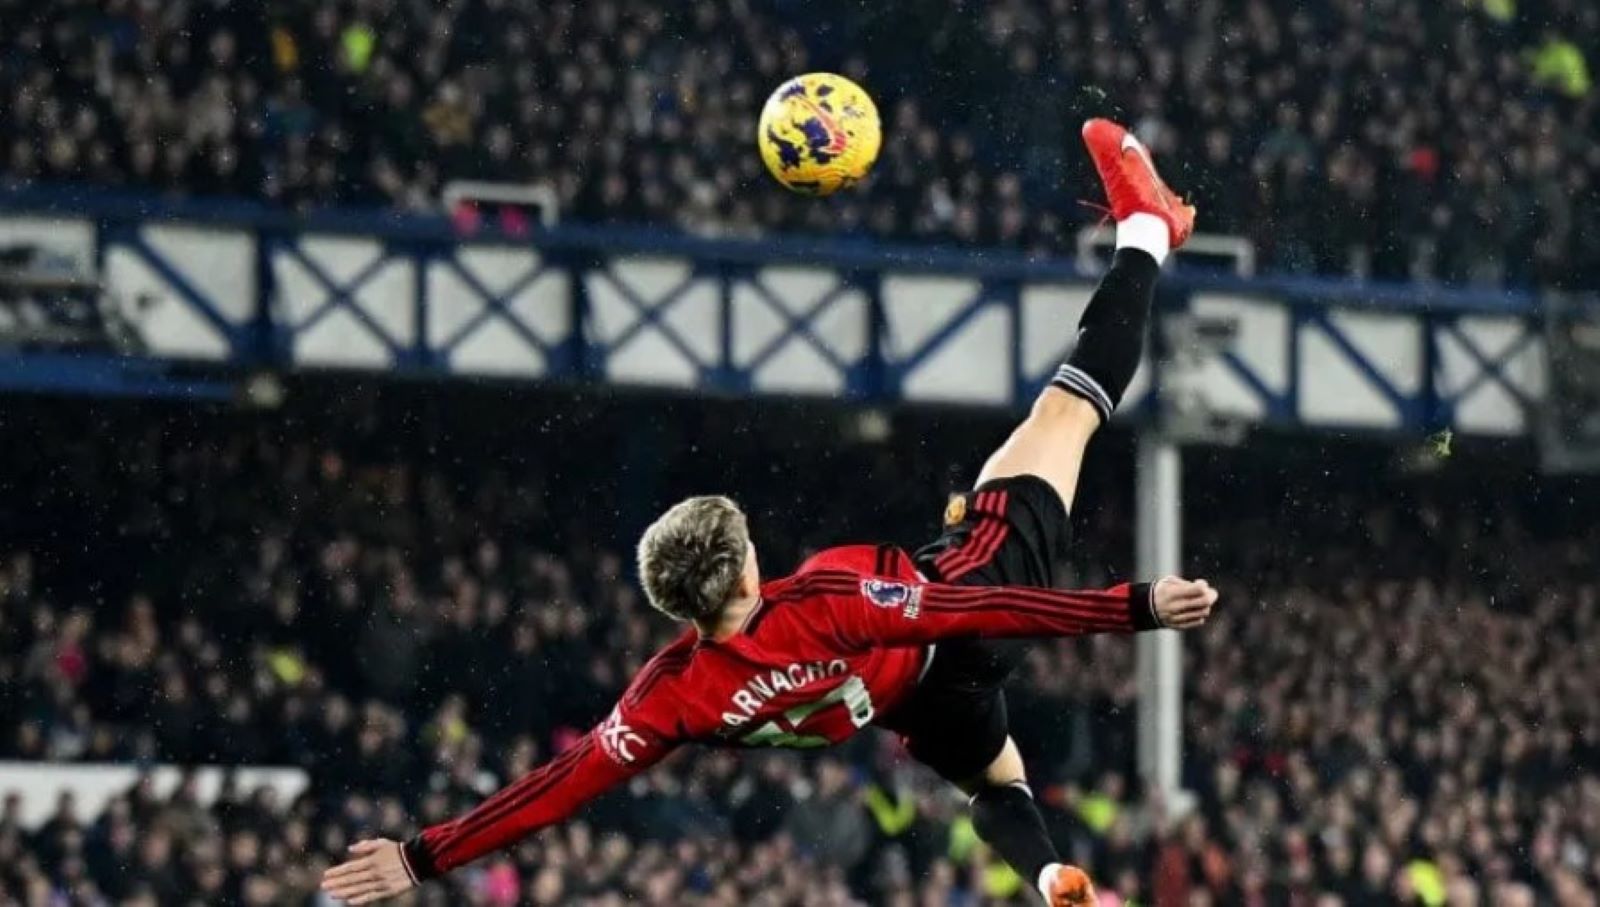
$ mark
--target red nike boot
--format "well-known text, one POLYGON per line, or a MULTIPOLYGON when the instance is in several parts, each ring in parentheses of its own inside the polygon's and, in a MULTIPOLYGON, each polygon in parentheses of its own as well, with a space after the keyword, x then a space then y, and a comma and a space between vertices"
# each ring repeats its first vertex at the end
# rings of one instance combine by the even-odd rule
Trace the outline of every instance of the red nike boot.
POLYGON ((1048 907, 1094 907, 1098 902, 1092 883, 1086 873, 1078 867, 1067 865, 1057 865, 1048 889, 1048 907))
POLYGON ((1081 132, 1106 191, 1114 219, 1120 221, 1135 213, 1148 213, 1160 218, 1169 226, 1171 249, 1176 250, 1188 239, 1194 228, 1196 209, 1169 188, 1158 174, 1148 150, 1129 130, 1109 120, 1096 118, 1086 122, 1081 132))

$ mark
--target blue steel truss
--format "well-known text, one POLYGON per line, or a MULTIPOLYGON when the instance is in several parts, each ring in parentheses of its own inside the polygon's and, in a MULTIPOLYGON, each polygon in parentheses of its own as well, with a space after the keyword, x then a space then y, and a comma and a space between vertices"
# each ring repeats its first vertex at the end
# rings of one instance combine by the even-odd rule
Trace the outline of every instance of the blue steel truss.
MULTIPOLYGON (((443 219, 337 212, 300 219, 253 205, 162 202, 82 191, 31 189, 0 193, 0 218, 39 215, 92 225, 94 262, 115 248, 130 256, 123 269, 193 316, 152 323, 145 338, 151 360, 193 358, 164 351, 196 346, 185 333, 208 329, 224 339, 226 352, 209 363, 219 371, 343 366, 446 376, 482 373, 537 381, 647 383, 727 393, 803 393, 867 401, 922 400, 1021 406, 1051 371, 1024 362, 1022 293, 1045 286, 1087 289, 1095 279, 1069 263, 1031 261, 1013 255, 805 240, 715 241, 643 230, 562 228, 527 239, 457 235, 443 219), (256 265, 222 281, 251 311, 243 318, 189 276, 206 271, 218 247, 256 265), (164 224, 200 225, 215 242, 203 248, 157 247, 144 239, 145 227, 164 224)), ((1281 278, 1244 281, 1188 273, 1180 269, 1163 283, 1161 310, 1182 313, 1199 297, 1236 313, 1251 343, 1219 354, 1200 389, 1248 420, 1272 424, 1416 431, 1452 426, 1466 431, 1521 432, 1540 396, 1540 305, 1533 295, 1281 278)), ((27 358, 14 356, 2 363, 9 387, 26 385, 27 358)), ((1067 354, 1071 329, 1038 341, 1067 354)), ((60 371, 62 356, 37 358, 36 367, 60 371)), ((104 384, 102 361, 85 386, 104 384)), ((1154 375, 1152 397, 1160 397, 1166 376, 1154 375)))

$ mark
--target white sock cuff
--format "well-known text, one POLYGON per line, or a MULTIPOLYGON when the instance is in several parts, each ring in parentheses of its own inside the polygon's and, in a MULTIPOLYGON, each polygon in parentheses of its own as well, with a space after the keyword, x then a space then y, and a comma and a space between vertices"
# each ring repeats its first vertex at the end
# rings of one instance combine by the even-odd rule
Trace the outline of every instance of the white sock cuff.
POLYGON ((1138 212, 1117 223, 1115 248, 1119 249, 1126 248, 1135 248, 1146 252, 1156 259, 1159 266, 1164 263, 1170 252, 1170 232, 1166 222, 1154 214, 1138 212))
POLYGON ((1048 863, 1041 871, 1037 881, 1037 888, 1047 904, 1051 903, 1051 896, 1050 887, 1055 875, 1061 864, 1057 863, 1048 863))

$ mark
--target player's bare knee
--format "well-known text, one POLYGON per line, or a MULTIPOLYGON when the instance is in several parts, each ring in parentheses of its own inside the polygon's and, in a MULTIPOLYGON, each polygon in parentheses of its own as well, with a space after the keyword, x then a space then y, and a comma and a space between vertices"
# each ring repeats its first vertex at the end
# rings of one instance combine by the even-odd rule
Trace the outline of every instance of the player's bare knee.
POLYGON ((1008 737, 1001 751, 985 770, 980 780, 981 784, 991 786, 1026 785, 1026 770, 1020 753, 1013 739, 1008 737))
POLYGON ((961 779, 952 779, 962 791, 969 795, 974 795, 986 788, 1010 786, 1017 785, 1025 787, 1027 783, 1025 768, 1022 759, 1013 739, 1008 737, 1001 750, 981 773, 973 777, 961 779))

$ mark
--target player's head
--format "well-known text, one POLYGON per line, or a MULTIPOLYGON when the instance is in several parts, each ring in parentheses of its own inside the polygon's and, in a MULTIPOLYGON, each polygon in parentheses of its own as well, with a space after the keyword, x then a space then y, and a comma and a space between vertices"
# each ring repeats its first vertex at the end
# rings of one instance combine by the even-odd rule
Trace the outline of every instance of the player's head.
POLYGON ((637 548, 638 570, 645 593, 653 606, 677 620, 712 623, 728 604, 742 595, 752 595, 759 586, 759 577, 745 515, 733 501, 723 496, 700 496, 687 499, 670 508, 645 531, 637 548))

